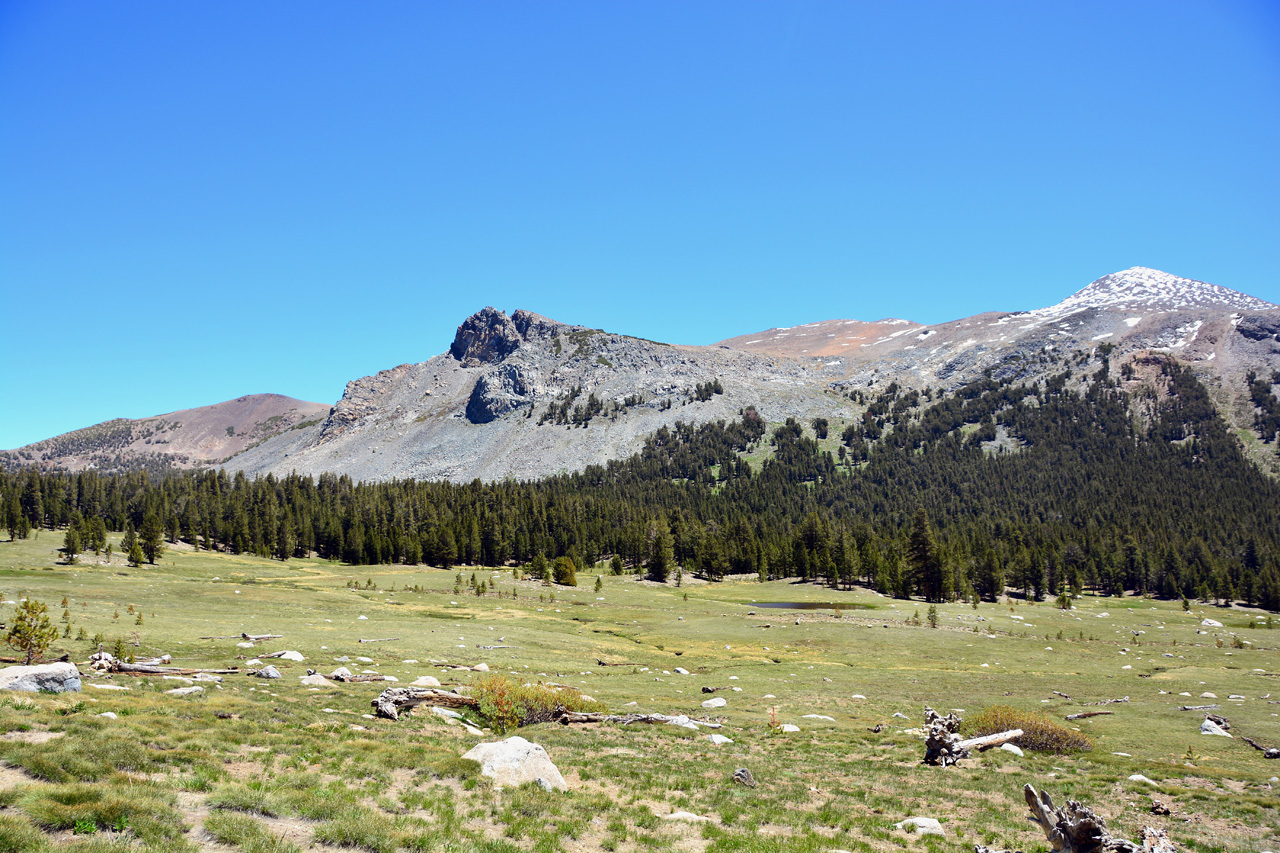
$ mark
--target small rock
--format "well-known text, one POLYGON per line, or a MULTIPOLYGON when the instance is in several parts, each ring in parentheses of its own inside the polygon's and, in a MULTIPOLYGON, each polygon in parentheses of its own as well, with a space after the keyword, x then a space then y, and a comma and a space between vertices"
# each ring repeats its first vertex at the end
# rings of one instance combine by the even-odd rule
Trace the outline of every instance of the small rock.
POLYGON ((835 722, 834 718, 828 716, 817 714, 806 714, 801 718, 835 722))
POLYGON ((245 666, 249 667, 256 666, 263 666, 263 661, 258 658, 253 658, 245 662, 245 666))
POLYGON ((291 650, 287 650, 276 656, 282 659, 297 662, 301 662, 305 660, 304 656, 299 652, 291 650))
POLYGON ((701 703, 701 706, 706 709, 711 709, 725 707, 727 704, 727 700, 720 697, 714 697, 716 698, 709 699, 701 703))
POLYGON ((694 823, 700 823, 709 822, 709 818, 701 816, 685 811, 679 811, 662 817, 664 820, 694 823))
POLYGON ((1214 699, 1218 698, 1215 693, 1209 692, 1203 692, 1200 696, 1200 698, 1210 698, 1214 699))
POLYGON ((1011 753, 1017 756, 1022 757, 1024 754, 1023 750, 1014 744, 1010 743, 1005 743, 1000 746, 1001 750, 1011 753))
POLYGON ((482 662, 483 663, 476 664, 472 669, 479 672, 489 672, 490 670, 487 664, 482 662))
POLYGON ((437 688, 441 687, 440 681, 434 677, 429 675, 424 675, 412 682, 410 686, 417 687, 422 687, 437 688))
POLYGON ((357 618, 358 621, 367 620, 368 618, 367 616, 363 615, 359 615, 357 618))
POLYGON ((431 714, 445 718, 457 720, 462 718, 462 715, 457 711, 447 708, 439 706, 431 706, 431 714))
POLYGON ((350 677, 353 673, 346 667, 339 667, 332 672, 329 677, 331 679, 337 679, 345 677, 350 677))
POLYGON ((674 671, 676 674, 685 675, 689 675, 690 673, 689 671, 681 667, 676 667, 674 671))
POLYGON ((164 692, 170 695, 181 696, 189 696, 199 694, 205 689, 199 685, 172 689, 164 692))
POLYGON ((850 699, 861 700, 865 700, 867 696, 860 694, 853 694, 850 699))
POLYGON ((899 829, 906 829, 910 827, 912 831, 922 835, 936 835, 945 837, 945 832, 938 820, 926 817, 911 817, 895 825, 899 829))
POLYGON ((86 683, 86 686, 99 690, 118 691, 127 691, 131 688, 122 685, 110 684, 86 683))
POLYGON ((1203 618, 1200 624, 1205 627, 1215 627, 1219 628, 1223 627, 1223 623, 1217 621, 1210 618, 1203 618))
POLYGON ((236 644, 236 647, 242 649, 249 649, 255 647, 254 643, 245 641, 243 641, 236 644))
POLYGON ((800 728, 792 724, 783 724, 780 728, 781 731, 785 733, 791 733, 800 732, 800 728))
POLYGON ((366 664, 372 664, 374 660, 368 657, 360 656, 356 658, 357 663, 358 662, 366 664))
POLYGON ((300 683, 305 686, 315 686, 320 687, 327 686, 330 682, 322 675, 314 674, 301 677, 300 683))
POLYGON ((117 719, 117 715, 113 712, 108 711, 95 715, 98 717, 109 719, 117 719))
POLYGON ((712 734, 708 736, 708 740, 715 745, 731 744, 733 741, 725 736, 718 734, 712 734))
POLYGON ((892 716, 896 718, 909 719, 906 715, 899 712, 895 712, 892 716))
POLYGON ((277 679, 281 678, 281 673, 273 666, 269 665, 259 670, 256 674, 256 677, 267 679, 277 679))
POLYGON ((746 786, 750 788, 755 788, 757 784, 748 768, 737 768, 734 772, 732 777, 735 782, 746 786))
POLYGON ((1129 781, 1144 783, 1154 786, 1159 784, 1144 775, 1138 774, 1133 774, 1128 777, 1129 781))

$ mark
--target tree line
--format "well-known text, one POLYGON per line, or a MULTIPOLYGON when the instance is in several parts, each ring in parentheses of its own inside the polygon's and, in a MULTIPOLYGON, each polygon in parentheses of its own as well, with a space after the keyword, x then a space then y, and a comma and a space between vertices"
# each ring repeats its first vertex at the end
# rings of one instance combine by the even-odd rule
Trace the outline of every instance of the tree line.
POLYGON ((1142 396, 1124 393, 1104 362, 1099 370, 1073 375, 1070 367, 1038 384, 982 379, 951 392, 905 391, 892 385, 871 398, 864 417, 842 433, 835 453, 817 437, 829 426, 788 421, 770 430, 754 408, 745 408, 734 421, 661 428, 634 457, 536 481, 455 484, 406 480, 364 484, 336 474, 249 477, 218 470, 150 477, 140 474, 0 472, 0 512, 12 538, 28 535, 32 527, 76 531, 78 549, 102 543, 101 528, 131 533, 151 563, 166 540, 284 560, 311 555, 355 564, 520 565, 547 572, 561 558, 578 571, 608 559, 614 571, 642 571, 658 581, 693 573, 714 581, 734 572, 839 586, 868 585, 886 594, 936 601, 998 597, 1008 588, 1036 599, 1084 590, 1247 602, 1280 611, 1279 487, 1248 462, 1195 376, 1172 360, 1161 363, 1159 387, 1142 396), (767 445, 764 462, 747 461, 767 445))

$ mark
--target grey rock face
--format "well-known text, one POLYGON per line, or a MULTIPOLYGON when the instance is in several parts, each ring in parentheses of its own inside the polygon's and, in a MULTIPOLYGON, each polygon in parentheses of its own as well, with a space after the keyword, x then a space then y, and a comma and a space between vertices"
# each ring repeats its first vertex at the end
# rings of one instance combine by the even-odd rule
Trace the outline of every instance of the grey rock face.
POLYGON ((522 406, 532 405, 535 384, 532 377, 522 368, 513 364, 501 364, 493 371, 478 378, 466 406, 466 417, 473 424, 487 423, 522 406))
POLYGON ((491 307, 486 307, 469 318, 459 328, 450 349, 450 355, 467 366, 499 362, 514 351, 524 339, 514 322, 503 312, 491 307))
POLYGON ((77 692, 81 690, 81 681, 79 672, 75 664, 64 662, 27 666, 12 666, 0 669, 0 689, 27 692, 36 692, 45 691, 58 693, 67 692, 77 692))

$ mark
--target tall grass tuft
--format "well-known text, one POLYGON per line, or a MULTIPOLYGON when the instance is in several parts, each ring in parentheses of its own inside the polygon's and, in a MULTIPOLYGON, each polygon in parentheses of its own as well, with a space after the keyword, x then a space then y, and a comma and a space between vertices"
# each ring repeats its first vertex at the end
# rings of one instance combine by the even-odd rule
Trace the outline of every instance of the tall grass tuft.
POLYGON ((968 737, 978 737, 1019 728, 1025 733, 1011 742, 1025 749, 1058 754, 1092 750, 1094 744, 1090 738, 1055 722, 1043 714, 1019 710, 1009 706, 995 705, 986 708, 963 724, 963 729, 968 737))
POLYGON ((554 720, 559 710, 582 712, 604 711, 607 707, 595 700, 588 701, 575 691, 558 691, 540 683, 526 684, 500 674, 489 674, 476 681, 471 688, 471 695, 479 701, 479 710, 491 727, 501 734, 516 728, 554 720))

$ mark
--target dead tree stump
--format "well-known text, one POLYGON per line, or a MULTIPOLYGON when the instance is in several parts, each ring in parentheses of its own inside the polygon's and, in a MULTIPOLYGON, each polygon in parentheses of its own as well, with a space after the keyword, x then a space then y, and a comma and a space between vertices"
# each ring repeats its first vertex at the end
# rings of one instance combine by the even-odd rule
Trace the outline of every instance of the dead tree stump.
MULTIPOLYGON (((1142 830, 1142 843, 1137 843, 1114 837, 1107 831, 1103 819, 1077 801, 1069 800, 1065 807, 1056 807, 1047 791, 1039 793, 1029 784, 1024 787, 1024 796, 1032 814, 1030 819, 1039 825, 1054 853, 1176 853, 1176 849, 1163 831, 1145 825, 1142 830)), ((982 845, 975 845, 975 853, 1008 853, 1008 851, 997 851, 982 845)))

